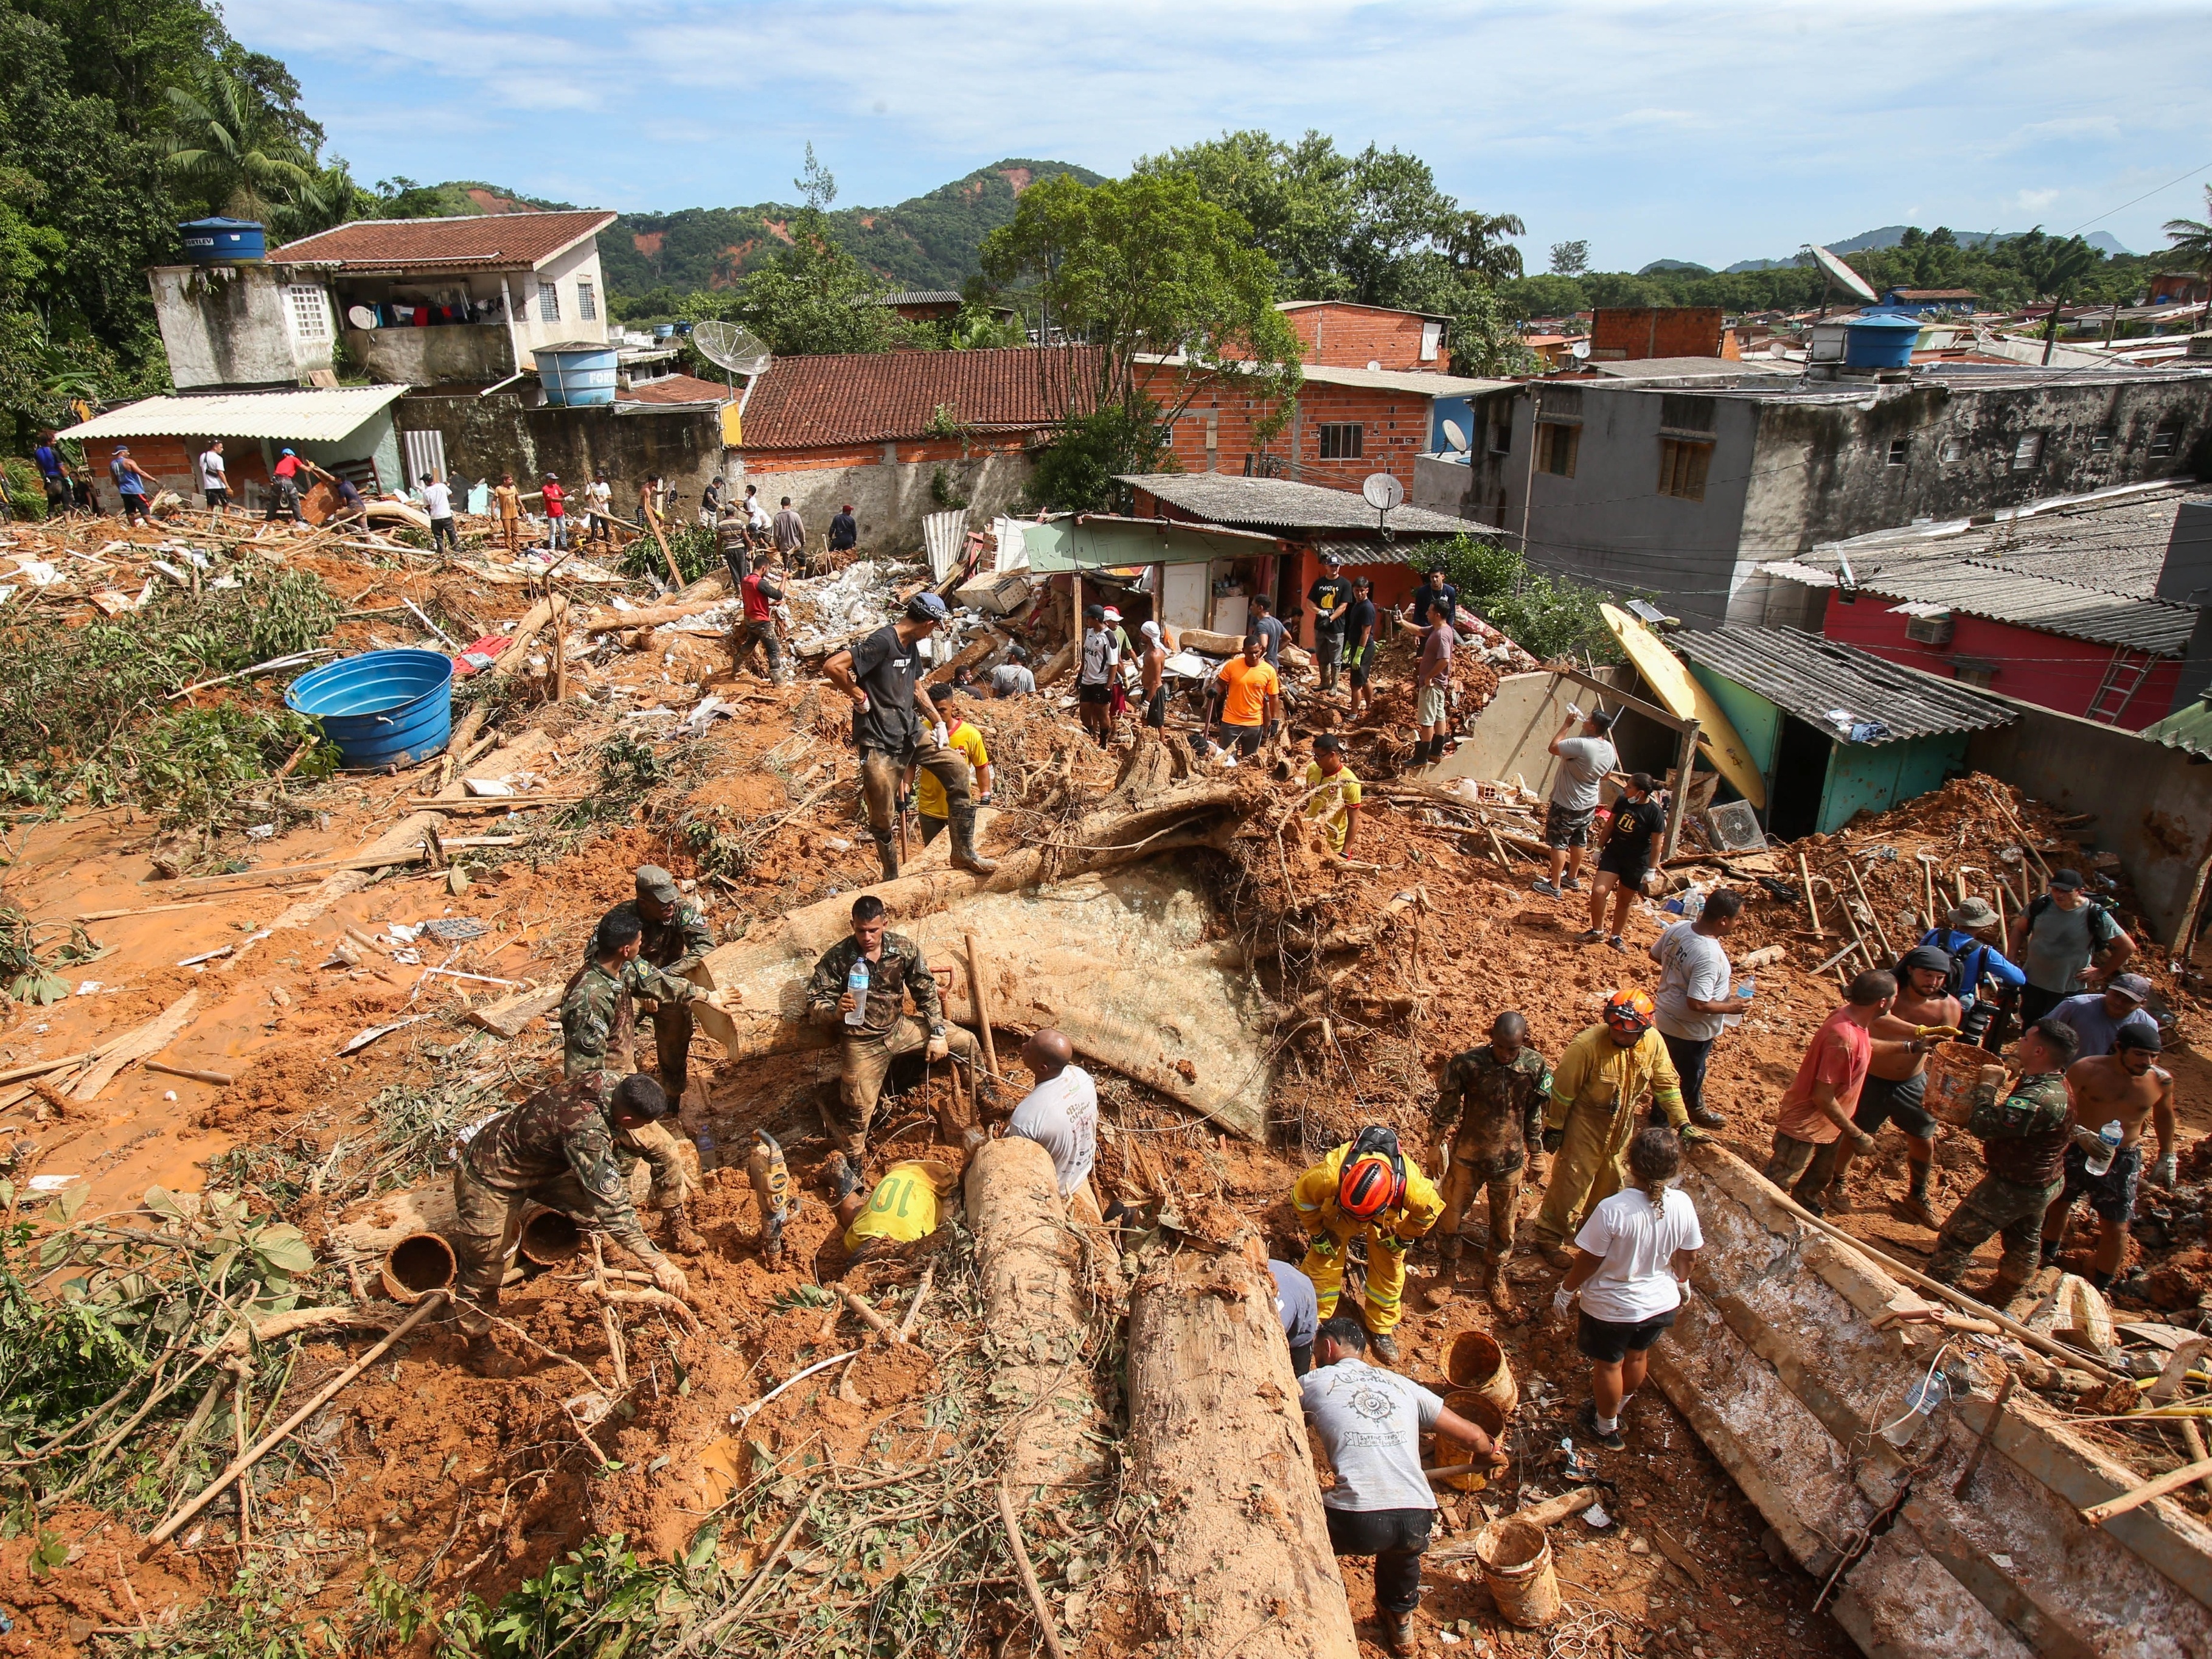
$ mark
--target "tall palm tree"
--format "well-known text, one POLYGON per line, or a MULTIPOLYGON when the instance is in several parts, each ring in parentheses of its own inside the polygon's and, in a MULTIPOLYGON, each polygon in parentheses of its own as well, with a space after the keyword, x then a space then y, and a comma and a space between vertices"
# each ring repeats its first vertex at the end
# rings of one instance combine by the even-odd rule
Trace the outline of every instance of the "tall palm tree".
POLYGON ((2045 237, 2038 226, 2017 240, 2020 264, 2037 298, 2049 297, 2052 302, 2046 325, 2043 363, 2047 367, 2054 353, 2056 331, 2063 307, 2078 284, 2100 261, 2103 255, 2078 235, 2060 239, 2045 237))
MULTIPOLYGON (((2172 241, 2166 254, 2185 261, 2199 275, 2212 282, 2212 222, 2178 217, 2165 223, 2163 230, 2172 241)), ((2212 184, 2205 187, 2207 220, 2212 220, 2212 184)))
POLYGON ((1522 252, 1505 240, 1526 234, 1525 225, 1520 216, 1510 214, 1491 215, 1470 209, 1455 215, 1445 239, 1447 250, 1458 267, 1492 283, 1519 279, 1524 273, 1522 252))
POLYGON ((180 179, 198 189, 210 204, 229 216, 285 226, 304 206, 312 218, 320 206, 314 157, 305 154, 282 128, 263 96, 243 77, 219 65, 209 65, 194 86, 169 88, 167 94, 175 127, 166 163, 180 179))

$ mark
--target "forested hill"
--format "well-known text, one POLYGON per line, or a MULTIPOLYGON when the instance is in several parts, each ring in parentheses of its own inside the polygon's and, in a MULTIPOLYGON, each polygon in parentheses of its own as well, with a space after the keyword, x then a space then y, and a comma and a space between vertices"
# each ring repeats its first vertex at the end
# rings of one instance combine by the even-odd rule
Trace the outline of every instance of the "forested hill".
MULTIPOLYGON (((978 247, 985 234, 1012 218, 1017 195, 1036 179, 1071 173, 1085 184, 1098 183, 1102 176, 1065 162, 1007 158, 890 209, 835 208, 825 216, 838 242, 894 289, 957 289, 978 270, 978 247)), ((743 208, 684 210, 670 214, 625 214, 599 239, 602 265, 611 291, 631 301, 664 287, 678 296, 701 290, 728 289, 787 238, 784 228, 798 210, 793 205, 770 204, 743 208)))

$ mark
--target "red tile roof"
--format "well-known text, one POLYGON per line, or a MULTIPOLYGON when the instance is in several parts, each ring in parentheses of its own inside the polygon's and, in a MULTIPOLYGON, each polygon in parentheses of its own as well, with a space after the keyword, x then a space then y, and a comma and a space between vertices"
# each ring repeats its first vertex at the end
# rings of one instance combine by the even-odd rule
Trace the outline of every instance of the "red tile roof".
POLYGON ((356 221, 283 246, 268 254, 272 262, 335 263, 347 267, 469 265, 489 268, 532 267, 605 228, 617 216, 603 210, 489 215, 429 219, 356 221))
POLYGON ((781 357, 775 359, 745 404, 743 447, 746 450, 794 450, 927 438, 938 409, 948 406, 953 421, 979 433, 1003 434, 1044 428, 1093 406, 1102 350, 1090 345, 781 357))
POLYGON ((622 396, 626 400, 650 404, 672 404, 728 401, 735 395, 726 385, 684 374, 677 374, 632 384, 622 396))

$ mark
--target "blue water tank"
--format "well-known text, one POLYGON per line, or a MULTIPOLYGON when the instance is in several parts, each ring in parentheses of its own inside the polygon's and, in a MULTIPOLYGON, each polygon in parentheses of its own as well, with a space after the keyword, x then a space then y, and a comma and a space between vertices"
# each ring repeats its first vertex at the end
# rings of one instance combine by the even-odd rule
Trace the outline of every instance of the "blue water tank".
POLYGON ((180 224, 179 228, 186 259, 197 264, 218 264, 264 260, 266 252, 264 226, 258 222, 222 217, 213 217, 180 224))
POLYGON ((324 735, 338 748, 342 766, 351 770, 383 770, 413 765, 446 748, 451 735, 453 661, 437 652, 403 648, 377 651, 327 664, 299 678, 288 688, 284 701, 292 710, 320 720, 324 735))
POLYGON ((550 404, 563 406, 611 405, 616 400, 618 354, 614 345, 592 345, 534 349, 538 374, 550 404))
POLYGON ((1922 326, 1918 319, 1889 313, 1870 313, 1845 320, 1845 368, 1877 369, 1908 367, 1922 326))

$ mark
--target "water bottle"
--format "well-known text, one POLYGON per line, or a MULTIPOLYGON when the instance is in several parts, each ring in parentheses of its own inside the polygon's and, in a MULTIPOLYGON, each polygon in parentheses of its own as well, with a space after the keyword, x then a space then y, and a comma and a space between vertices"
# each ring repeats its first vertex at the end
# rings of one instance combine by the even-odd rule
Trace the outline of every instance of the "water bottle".
POLYGON ((1900 1448, 1906 1446, 1921 1428, 1950 1398, 1952 1390, 1948 1377, 1939 1370, 1910 1383, 1905 1396, 1905 1413, 1881 1428, 1880 1432, 1892 1445, 1900 1448))
POLYGON ((1755 992, 1755 977, 1747 974, 1736 986, 1734 994, 1738 1007, 1723 1017, 1723 1027, 1735 1027, 1741 1025, 1755 992))
POLYGON ((854 999, 854 1007, 844 1017, 848 1027, 859 1028, 864 1024, 870 979, 868 964, 866 957, 857 957, 848 975, 848 988, 854 999))
POLYGON ((2092 1176, 2102 1177, 2110 1169, 2124 1139, 2124 1130, 2121 1121, 2115 1120, 2107 1122, 2100 1132, 2100 1147, 2085 1155, 2085 1173, 2092 1176))
POLYGON ((694 1138, 694 1141, 702 1174, 719 1168, 719 1157, 717 1145, 712 1134, 711 1127, 702 1121, 694 1138))

